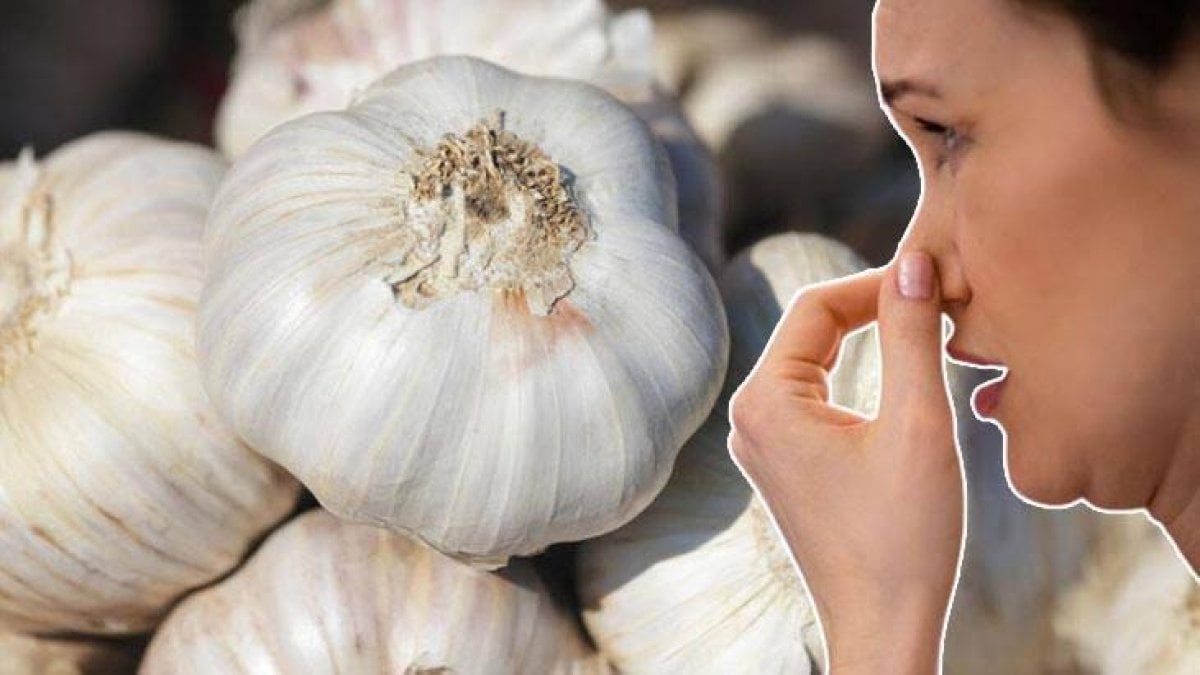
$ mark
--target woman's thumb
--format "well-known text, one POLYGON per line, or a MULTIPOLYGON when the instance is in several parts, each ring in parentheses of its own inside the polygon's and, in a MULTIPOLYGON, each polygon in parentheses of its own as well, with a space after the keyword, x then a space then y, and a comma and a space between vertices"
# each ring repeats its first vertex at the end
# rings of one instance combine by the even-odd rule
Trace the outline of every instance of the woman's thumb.
POLYGON ((902 422, 927 418, 932 411, 950 410, 944 375, 942 304, 938 276, 932 256, 922 251, 912 250, 901 254, 880 289, 878 315, 882 361, 882 390, 879 416, 899 415, 902 422))

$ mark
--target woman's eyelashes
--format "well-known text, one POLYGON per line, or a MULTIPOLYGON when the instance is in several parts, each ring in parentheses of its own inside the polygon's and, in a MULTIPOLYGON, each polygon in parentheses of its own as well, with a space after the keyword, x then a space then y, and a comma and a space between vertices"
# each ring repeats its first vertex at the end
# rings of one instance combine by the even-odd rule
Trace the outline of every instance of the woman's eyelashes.
POLYGON ((922 133, 935 137, 940 144, 937 156, 937 162, 939 167, 946 163, 953 155, 959 151, 963 143, 963 137, 955 127, 939 123, 925 118, 913 117, 914 122, 922 133))

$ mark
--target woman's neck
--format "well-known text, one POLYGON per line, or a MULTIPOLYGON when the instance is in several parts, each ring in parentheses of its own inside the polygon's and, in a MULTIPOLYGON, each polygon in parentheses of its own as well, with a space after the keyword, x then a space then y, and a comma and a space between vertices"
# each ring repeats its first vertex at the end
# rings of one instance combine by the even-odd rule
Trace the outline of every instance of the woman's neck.
POLYGON ((1161 484, 1151 499, 1147 508, 1152 518, 1162 525, 1192 568, 1192 573, 1200 582, 1200 406, 1194 406, 1194 413, 1186 424, 1161 484))

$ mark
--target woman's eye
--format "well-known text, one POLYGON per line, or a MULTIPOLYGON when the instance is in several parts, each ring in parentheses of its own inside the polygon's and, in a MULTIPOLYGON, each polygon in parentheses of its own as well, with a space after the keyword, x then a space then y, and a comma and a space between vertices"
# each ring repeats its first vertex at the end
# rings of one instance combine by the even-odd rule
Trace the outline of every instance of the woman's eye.
POLYGON ((958 132, 955 128, 925 119, 921 118, 914 118, 918 128, 923 132, 938 137, 948 149, 953 149, 958 144, 959 138, 958 132))

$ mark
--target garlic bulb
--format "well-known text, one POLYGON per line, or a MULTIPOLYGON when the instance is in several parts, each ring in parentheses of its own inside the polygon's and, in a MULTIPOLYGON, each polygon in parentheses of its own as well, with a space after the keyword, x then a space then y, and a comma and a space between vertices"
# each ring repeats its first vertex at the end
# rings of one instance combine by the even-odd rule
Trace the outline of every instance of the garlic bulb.
POLYGON ((720 61, 746 51, 751 51, 778 39, 767 20, 759 13, 725 7, 719 8, 702 7, 658 14, 654 18, 655 58, 655 70, 659 81, 674 93, 685 96, 694 83, 703 78, 706 71, 720 61))
MULTIPOLYGON (((434 56, 460 54, 478 57, 524 74, 584 80, 604 87, 638 112, 666 146, 678 186, 681 236, 692 244, 715 275, 724 261, 719 229, 721 187, 714 162, 673 101, 653 84, 653 27, 647 12, 636 10, 611 15, 600 0, 507 0, 501 3, 466 0, 332 0, 322 9, 286 23, 257 16, 278 17, 280 0, 254 0, 245 11, 251 16, 242 26, 239 52, 230 87, 219 111, 216 130, 218 146, 230 156, 238 156, 272 127, 312 111, 341 110, 372 82, 398 66, 434 56)), ((312 0, 287 0, 285 4, 312 4, 312 0)))
POLYGON ((53 638, 29 636, 0 631, 0 675, 74 675, 120 673, 130 673, 136 671, 140 651, 137 644, 103 640, 89 640, 74 638, 53 638))
POLYGON ((510 555, 531 555, 556 542, 584 539, 616 528, 645 507, 665 483, 678 450, 704 419, 717 397, 728 356, 728 333, 714 282, 676 233, 671 175, 660 147, 640 119, 612 97, 585 83, 522 76, 470 57, 440 57, 399 68, 345 112, 311 115, 275 129, 232 167, 212 207, 206 243, 210 275, 202 301, 198 345, 208 389, 218 407, 251 445, 291 470, 328 509, 346 518, 411 534, 444 552, 486 567, 501 566, 510 555))
POLYGON ((462 674, 542 673, 601 674, 612 671, 586 642, 575 622, 553 602, 528 561, 516 561, 499 573, 485 572, 447 558, 404 537, 378 528, 346 523, 319 509, 306 513, 274 533, 244 567, 222 583, 189 597, 174 610, 153 638, 142 665, 142 675, 197 673, 451 673, 462 674))
POLYGON ((251 541, 287 512, 297 494, 295 482, 247 449, 217 417, 201 387, 194 359, 193 320, 201 285, 201 239, 205 213, 225 166, 214 154, 200 148, 134 134, 103 133, 68 144, 40 163, 28 153, 0 171, 0 460, 0 624, 28 632, 126 633, 149 629, 178 596, 227 572, 237 563, 251 541))
POLYGON ((1086 569, 1082 580, 1067 593, 1053 622, 1057 635, 1066 641, 1085 670, 1098 675, 1123 675, 1129 673, 1152 673, 1156 675, 1185 675, 1200 672, 1200 587, 1187 564, 1161 530, 1140 513, 1104 516, 1110 522, 1097 551, 1086 569))
MULTIPOLYGON (((239 155, 272 127, 307 113, 342 109, 375 80, 400 65, 439 55, 468 54, 523 73, 583 80, 651 81, 653 64, 652 29, 648 15, 637 10, 612 17, 600 0, 508 0, 501 2, 459 0, 329 0, 318 9, 284 22, 274 18, 244 22, 239 34, 245 40, 215 127, 218 147, 231 156, 239 155)), ((244 11, 251 16, 279 17, 280 0, 253 0, 244 11)), ((300 0, 282 3, 295 7, 300 0)))
MULTIPOLYGON (((730 429, 725 405, 720 404, 680 454, 668 486, 649 508, 625 527, 579 545, 578 572, 585 622, 604 655, 623 673, 811 673, 824 655, 815 613, 786 546, 766 509, 729 455, 726 445, 730 429)), ((786 234, 767 239, 733 260, 721 281, 733 338, 730 389, 737 384, 739 370, 765 343, 791 297, 801 286, 856 272, 864 267, 846 247, 817 235, 786 234)), ((864 414, 873 414, 879 375, 877 341, 874 328, 852 335, 834 372, 833 401, 864 414)))

